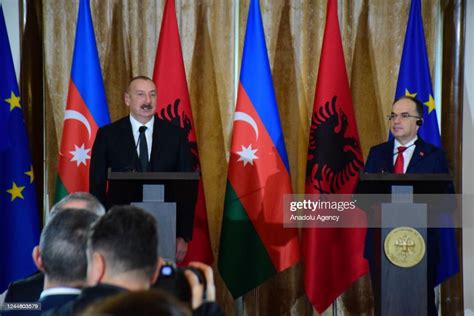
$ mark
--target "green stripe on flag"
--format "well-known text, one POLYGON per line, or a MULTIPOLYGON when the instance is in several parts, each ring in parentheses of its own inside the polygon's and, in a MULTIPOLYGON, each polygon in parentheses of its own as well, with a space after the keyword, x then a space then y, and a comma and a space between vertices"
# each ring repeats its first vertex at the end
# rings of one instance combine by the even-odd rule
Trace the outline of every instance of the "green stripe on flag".
POLYGON ((69 194, 69 193, 65 187, 58 173, 56 180, 56 184, 55 193, 54 203, 56 203, 64 197, 69 194))
POLYGON ((220 246, 218 267, 221 275, 234 298, 240 297, 247 292, 261 284, 270 277, 277 273, 273 265, 264 245, 258 235, 244 208, 229 181, 227 182, 224 211, 220 241, 220 246))

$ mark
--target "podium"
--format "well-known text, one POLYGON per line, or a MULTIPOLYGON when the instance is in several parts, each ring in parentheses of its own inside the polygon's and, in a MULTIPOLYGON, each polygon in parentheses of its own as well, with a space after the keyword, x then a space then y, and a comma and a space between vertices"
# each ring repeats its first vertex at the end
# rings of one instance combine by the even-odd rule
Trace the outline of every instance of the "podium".
POLYGON ((168 260, 175 261, 176 241, 176 237, 182 237, 186 240, 191 240, 193 232, 195 201, 196 202, 199 172, 114 172, 109 170, 108 175, 107 207, 124 204, 131 204, 142 208, 154 216, 157 222, 159 243, 158 252, 160 256, 168 260))
POLYGON ((428 201, 423 201, 423 197, 430 194, 452 193, 452 176, 444 174, 361 174, 357 194, 383 194, 391 199, 374 206, 381 212, 375 212, 375 223, 371 223, 367 233, 366 244, 366 255, 369 260, 375 303, 375 315, 427 315, 433 312, 434 306, 434 294, 432 287, 435 281, 431 279, 430 266, 430 258, 436 255, 429 235, 434 233, 430 228, 430 206, 428 201), (417 200, 413 201, 416 193, 417 200))

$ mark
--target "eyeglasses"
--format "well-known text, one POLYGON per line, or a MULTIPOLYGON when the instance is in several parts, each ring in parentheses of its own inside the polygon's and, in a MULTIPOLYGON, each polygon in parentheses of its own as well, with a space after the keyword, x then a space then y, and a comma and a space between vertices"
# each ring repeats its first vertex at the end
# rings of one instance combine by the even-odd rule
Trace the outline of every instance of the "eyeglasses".
POLYGON ((421 119, 421 117, 409 114, 410 113, 405 112, 400 114, 391 113, 391 114, 387 116, 388 120, 394 120, 399 117, 402 120, 407 120, 409 118, 414 118, 421 119))

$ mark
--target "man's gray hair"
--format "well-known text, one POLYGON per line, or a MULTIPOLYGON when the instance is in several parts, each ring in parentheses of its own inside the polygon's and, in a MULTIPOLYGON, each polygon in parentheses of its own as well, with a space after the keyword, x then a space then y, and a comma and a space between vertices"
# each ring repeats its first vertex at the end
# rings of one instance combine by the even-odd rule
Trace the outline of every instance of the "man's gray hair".
POLYGON ((83 202, 85 203, 84 207, 74 207, 84 209, 97 215, 97 216, 101 216, 105 214, 105 210, 104 206, 100 203, 98 199, 91 194, 87 192, 76 192, 66 196, 58 202, 52 207, 50 212, 50 216, 52 216, 60 210, 67 208, 69 208, 68 204, 74 202, 83 202))
POLYGON ((99 216, 87 210, 83 209, 66 208, 56 213, 50 220, 44 228, 41 234, 39 247, 44 269, 46 276, 52 280, 65 284, 78 281, 85 282, 87 275, 87 257, 86 253, 88 232, 90 227, 99 217, 99 216))

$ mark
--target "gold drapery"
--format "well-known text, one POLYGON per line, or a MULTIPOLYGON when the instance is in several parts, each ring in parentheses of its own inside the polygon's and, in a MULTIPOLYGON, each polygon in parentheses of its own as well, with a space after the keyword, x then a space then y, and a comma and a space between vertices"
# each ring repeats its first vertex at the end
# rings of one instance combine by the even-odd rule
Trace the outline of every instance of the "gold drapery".
MULTIPOLYGON (((234 67, 236 59, 239 68, 249 0, 224 0, 175 0, 192 107, 196 127, 213 249, 217 259, 226 177, 235 101, 234 89, 239 70, 234 67)), ((326 0, 260 0, 269 57, 290 165, 293 187, 296 193, 303 193, 309 126, 325 22, 326 0)), ((387 139, 387 124, 385 118, 389 111, 394 96, 410 3, 408 0, 400 1, 339 0, 339 15, 347 69, 364 157, 369 147, 387 139)), ((122 101, 125 85, 131 77, 140 74, 152 76, 158 38, 165 0, 91 0, 91 10, 110 114, 113 121, 126 114, 127 110, 122 101)), ((49 197, 53 197, 57 159, 67 95, 76 27, 78 0, 43 0, 42 5, 46 147, 46 157, 49 197)), ((297 315, 311 313, 303 294, 301 265, 276 277, 244 297, 244 310, 246 314, 297 315)), ((426 40, 432 75, 435 59, 435 42, 440 21, 439 13, 440 0, 422 0, 426 40)), ((361 280, 343 301, 346 315, 370 313, 370 289, 366 280, 361 280)), ((233 301, 220 279, 218 285, 219 300, 229 314, 233 315, 233 301)))

